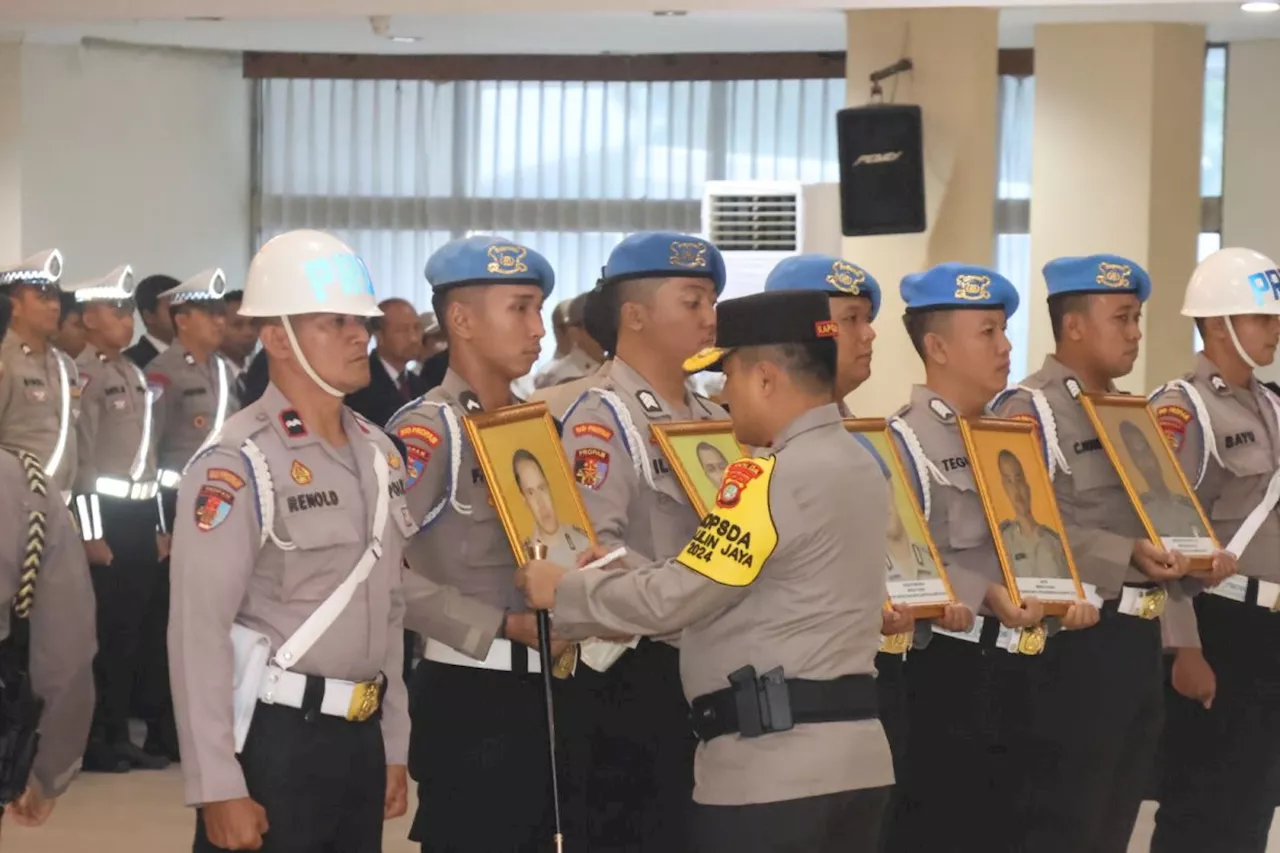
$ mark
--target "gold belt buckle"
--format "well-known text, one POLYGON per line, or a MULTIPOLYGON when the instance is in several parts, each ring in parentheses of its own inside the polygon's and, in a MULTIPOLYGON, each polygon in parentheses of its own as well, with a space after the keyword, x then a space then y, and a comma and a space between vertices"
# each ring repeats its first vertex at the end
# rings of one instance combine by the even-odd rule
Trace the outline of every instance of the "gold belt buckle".
POLYGON ((554 662, 552 674, 555 678, 563 680, 573 676, 579 661, 579 646, 575 644, 565 649, 554 662))
POLYGON ((906 632, 897 634, 882 636, 879 651, 886 654, 904 654, 912 647, 913 637, 913 632, 906 632))
POLYGON ((1025 655, 1039 655, 1044 651, 1047 635, 1043 624, 1030 628, 1024 629, 1020 632, 1017 645, 1017 653, 1025 655))
POLYGON ((1141 597, 1138 616, 1146 620, 1158 619, 1164 612, 1168 597, 1167 591, 1163 588, 1157 588, 1148 591, 1141 597))
POLYGON ((380 704, 381 683, 376 681, 361 682, 354 685, 349 707, 346 716, 346 721, 365 722, 372 718, 378 709, 380 704))

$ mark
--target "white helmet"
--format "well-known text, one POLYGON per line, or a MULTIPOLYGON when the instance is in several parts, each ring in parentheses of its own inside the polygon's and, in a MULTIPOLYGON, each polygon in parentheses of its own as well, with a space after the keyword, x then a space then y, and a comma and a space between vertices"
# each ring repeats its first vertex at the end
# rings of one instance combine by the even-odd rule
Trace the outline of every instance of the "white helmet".
POLYGON ((368 317, 381 316, 368 270, 360 257, 341 241, 327 233, 311 230, 298 230, 282 234, 268 241, 255 256, 249 269, 239 314, 248 317, 284 317, 312 313, 331 313, 368 317))
POLYGON ((1203 260, 1194 271, 1186 289, 1182 315, 1195 318, 1219 317, 1246 314, 1280 314, 1280 273, 1275 262, 1258 252, 1241 248, 1226 248, 1212 254, 1203 260))

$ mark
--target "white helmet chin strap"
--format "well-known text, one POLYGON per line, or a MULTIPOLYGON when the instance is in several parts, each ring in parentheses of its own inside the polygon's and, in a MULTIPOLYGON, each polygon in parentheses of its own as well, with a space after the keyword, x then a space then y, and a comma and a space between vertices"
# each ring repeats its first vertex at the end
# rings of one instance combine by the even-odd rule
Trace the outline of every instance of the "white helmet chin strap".
POLYGON ((1249 356, 1239 340, 1235 330, 1232 316, 1227 316, 1223 318, 1231 339, 1237 352, 1244 361, 1254 370, 1260 369, 1260 366, 1249 356))
POLYGON ((346 397, 343 393, 327 383, 316 373, 303 353, 298 342, 288 316, 281 317, 281 319, 293 352, 307 375, 324 391, 335 397, 341 398, 346 397))

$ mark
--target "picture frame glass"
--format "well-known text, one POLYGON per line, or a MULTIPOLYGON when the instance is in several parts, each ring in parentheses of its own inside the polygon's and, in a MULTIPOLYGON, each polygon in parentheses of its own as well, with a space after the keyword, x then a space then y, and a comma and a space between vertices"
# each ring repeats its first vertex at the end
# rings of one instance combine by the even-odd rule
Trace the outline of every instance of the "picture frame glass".
POLYGON ((693 421, 652 425, 652 430, 660 448, 699 517, 703 518, 714 505, 726 471, 731 463, 749 455, 734 436, 731 421, 693 421))
POLYGON ((546 559, 571 568, 577 566, 579 554, 596 543, 596 538, 570 470, 557 431, 543 403, 503 408, 492 413, 465 417, 464 423, 518 564, 530 559, 532 543, 541 542, 547 546, 546 559))
POLYGON ((1040 443, 1033 425, 1025 422, 988 419, 964 419, 962 427, 976 484, 982 498, 992 536, 1007 579, 1020 597, 1034 597, 1045 603, 1072 603, 1084 597, 1061 519, 1040 443))

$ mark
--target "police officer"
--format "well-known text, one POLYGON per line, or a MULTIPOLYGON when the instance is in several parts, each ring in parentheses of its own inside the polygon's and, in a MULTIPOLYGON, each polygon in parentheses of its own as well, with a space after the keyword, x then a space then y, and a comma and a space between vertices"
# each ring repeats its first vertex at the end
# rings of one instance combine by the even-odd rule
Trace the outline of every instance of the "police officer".
MULTIPOLYGON (((160 492, 161 560, 165 560, 178 486, 186 464, 208 439, 218 433, 228 416, 239 407, 234 388, 234 370, 219 352, 225 327, 226 305, 222 298, 227 284, 222 270, 210 270, 198 274, 159 295, 159 307, 167 307, 177 333, 169 346, 146 365, 146 377, 153 396, 153 412, 160 492)), ((173 731, 164 643, 168 613, 168 572, 162 570, 160 583, 145 621, 143 644, 145 652, 139 677, 139 711, 149 726, 145 751, 177 760, 179 754, 173 731)))
POLYGON ((175 335, 172 315, 169 310, 170 299, 161 295, 178 286, 181 282, 172 276, 158 274, 144 277, 138 284, 135 293, 136 304, 145 328, 138 341, 124 352, 137 366, 145 369, 152 359, 169 348, 175 335))
POLYGON ((550 412, 557 416, 564 412, 588 390, 598 384, 612 358, 617 345, 616 319, 609 315, 614 309, 606 298, 599 288, 580 296, 583 304, 583 324, 584 336, 590 339, 592 345, 591 352, 600 352, 600 363, 590 372, 583 376, 559 384, 537 389, 527 397, 529 402, 545 402, 550 412))
POLYGON ((1084 392, 1119 394, 1113 381, 1129 373, 1139 353, 1141 309, 1152 289, 1148 273, 1136 262, 1113 254, 1055 259, 1044 267, 1055 353, 1047 356, 1042 367, 992 404, 998 415, 1034 422, 1044 445, 1058 505, 1080 578, 1101 600, 1101 623, 1093 630, 1062 634, 1047 645, 1035 716, 1039 768, 1030 805, 1028 848, 1047 851, 1127 851, 1154 759, 1163 714, 1160 618, 1172 637, 1195 628, 1189 600, 1179 580, 1189 567, 1185 556, 1153 544, 1079 399, 1084 392))
POLYGON ((572 571, 548 561, 530 562, 519 573, 531 606, 553 608, 557 629, 573 637, 609 634, 669 635, 680 631, 682 681, 699 739, 690 848, 701 852, 873 850, 892 773, 888 744, 876 715, 873 661, 878 646, 884 590, 883 543, 886 535, 888 494, 874 459, 846 430, 833 400, 837 333, 824 295, 808 292, 762 293, 728 301, 719 306, 716 346, 690 361, 690 367, 724 370, 735 435, 743 445, 771 448, 768 456, 738 460, 729 467, 713 508, 674 558, 626 570, 572 571))
POLYGON ((119 773, 133 767, 161 770, 169 759, 143 752, 129 740, 128 722, 143 621, 158 583, 155 451, 151 425, 152 403, 143 372, 121 353, 133 338, 134 282, 131 268, 123 266, 102 277, 66 287, 85 323, 86 345, 76 360, 82 390, 77 431, 79 454, 73 503, 86 517, 100 519, 101 530, 94 533, 105 541, 105 562, 93 561, 91 571, 98 606, 99 654, 94 666, 98 700, 93 731, 85 756, 85 770, 119 773))
MULTIPOLYGON (((7 602, 0 614, 0 669, 9 685, 4 698, 13 699, 14 666, 29 675, 31 689, 44 703, 37 722, 41 735, 26 793, 4 812, 19 824, 36 825, 45 820, 78 771, 94 705, 92 662, 96 650, 93 592, 80 539, 57 491, 49 487, 40 460, 24 451, 0 451, 0 583, 0 601, 7 602)), ((6 717, 3 726, 6 749, 13 746, 13 719, 6 717)), ((9 306, 0 304, 0 338, 8 328, 9 306)), ((6 371, 0 362, 0 376, 6 371)))
POLYGON ((82 315, 82 305, 76 300, 74 295, 65 291, 60 293, 60 313, 57 331, 52 340, 54 347, 76 360, 85 346, 85 332, 82 315))
POLYGON ((565 343, 564 351, 557 350, 556 357, 542 370, 535 375, 535 388, 542 389, 556 386, 590 375, 600 366, 602 355, 597 344, 585 330, 584 322, 587 294, 581 294, 558 305, 552 319, 557 325, 557 339, 563 336, 565 343))
MULTIPOLYGON (((610 253, 596 295, 616 328, 616 354, 563 417, 563 445, 599 541, 609 548, 626 547, 626 565, 643 565, 675 556, 695 532, 699 520, 678 480, 651 440, 651 423, 727 420, 724 409, 694 392, 686 377, 684 361, 715 342, 715 302, 726 282, 721 252, 707 240, 673 232, 644 232, 627 237, 610 253)), ((587 790, 592 842, 607 850, 681 851, 693 785, 693 757, 696 741, 688 725, 688 706, 679 681, 679 653, 671 637, 647 637, 610 666, 602 676, 580 667, 582 683, 589 686, 595 730, 587 790)))
POLYGON ((392 439, 342 405, 343 395, 370 381, 365 318, 378 315, 372 285, 362 261, 334 237, 310 230, 284 233, 263 246, 250 267, 242 311, 262 321, 261 339, 270 361, 271 382, 261 399, 229 419, 217 437, 192 461, 180 487, 174 536, 171 665, 188 803, 199 807, 195 851, 258 849, 294 853, 375 853, 382 850, 382 821, 406 811, 409 722, 402 671, 402 620, 413 614, 412 627, 472 650, 475 638, 457 594, 411 577, 402 585, 400 568, 407 537, 417 529, 404 500, 405 461, 392 439))
POLYGON ((1161 853, 1208 850, 1239 853, 1265 850, 1277 800, 1276 777, 1280 762, 1280 623, 1275 604, 1280 574, 1280 525, 1272 483, 1280 464, 1280 400, 1256 380, 1253 370, 1273 363, 1280 338, 1280 274, 1274 261, 1252 250, 1231 248, 1210 255, 1197 268, 1187 287, 1182 313, 1195 319, 1205 344, 1190 374, 1157 390, 1150 398, 1158 419, 1217 534, 1239 558, 1239 573, 1194 598, 1199 632, 1167 644, 1176 648, 1163 745, 1163 770, 1152 850, 1161 853))
POLYGON ((469 595, 472 605, 466 617, 474 651, 465 654, 429 639, 413 676, 413 724, 409 769, 418 784, 418 809, 410 836, 427 853, 474 853, 542 851, 553 834, 546 732, 535 619, 514 587, 515 560, 476 457, 461 427, 461 418, 513 404, 511 382, 527 374, 537 356, 544 331, 540 310, 554 285, 554 274, 544 256, 525 246, 496 236, 480 235, 448 242, 429 258, 425 272, 434 292, 433 307, 449 337, 449 369, 442 384, 392 417, 387 430, 405 443, 407 451, 406 490, 412 520, 423 527, 407 548, 409 569, 469 595), (495 803, 500 811, 479 820, 495 803))
MULTIPOLYGON (((903 325, 925 365, 926 383, 913 389, 910 403, 890 421, 905 461, 910 460, 929 527, 957 598, 980 616, 968 631, 954 632, 934 626, 933 636, 918 639, 906 662, 911 733, 901 807, 892 814, 888 845, 894 851, 945 849, 955 851, 1020 849, 1024 816, 1018 804, 1024 793, 1030 687, 1027 669, 1040 662, 1016 652, 1035 652, 1043 637, 1043 606, 1031 596, 1016 607, 1007 589, 991 531, 972 474, 957 419, 988 414, 987 403, 1003 388, 1008 375, 1010 346, 1003 329, 1020 301, 1011 282, 991 269, 961 264, 944 264, 905 278, 900 286, 906 309, 903 325), (953 768, 966 768, 958 778, 953 768)), ((1098 618, 1092 605, 1077 603, 1063 620, 1067 627, 1086 627, 1098 618)))

